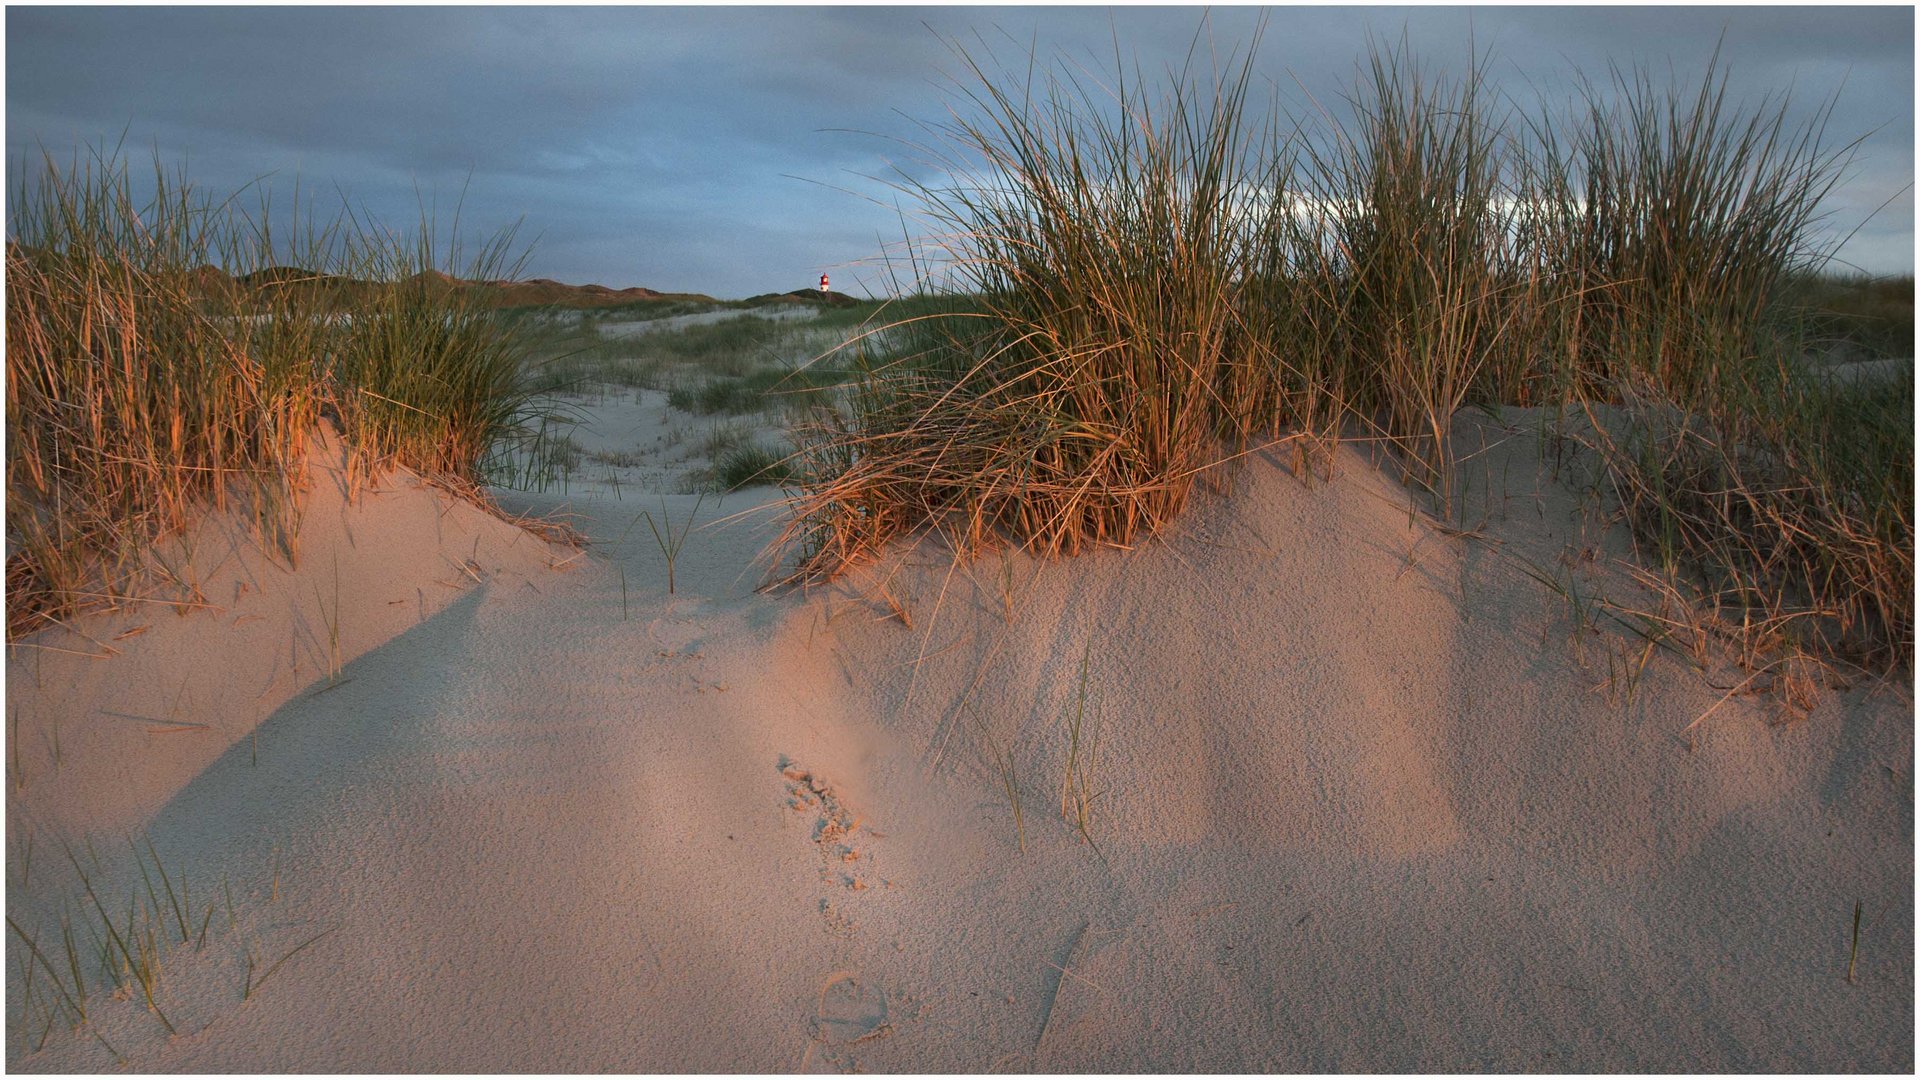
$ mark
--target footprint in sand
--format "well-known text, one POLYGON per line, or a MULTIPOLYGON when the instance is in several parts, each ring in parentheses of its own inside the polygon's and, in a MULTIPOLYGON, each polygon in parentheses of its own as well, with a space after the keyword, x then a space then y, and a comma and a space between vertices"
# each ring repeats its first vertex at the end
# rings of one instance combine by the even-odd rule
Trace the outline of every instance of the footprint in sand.
POLYGON ((685 614, 677 615, 671 614, 653 619, 647 625, 647 634, 655 646, 656 654, 663 658, 699 659, 704 657, 703 644, 706 630, 705 623, 693 616, 698 614, 698 608, 688 604, 689 609, 685 614))
MULTIPOLYGON (((810 837, 820 856, 820 880, 824 885, 852 892, 862 892, 872 888, 893 888, 892 883, 874 873, 863 841, 882 834, 862 830, 862 819, 845 801, 833 784, 782 754, 777 764, 787 787, 786 805, 792 811, 810 819, 810 837)), ((819 910, 828 931, 838 936, 851 936, 857 924, 835 905, 830 896, 820 900, 819 910)))
MULTIPOLYGON (((831 889, 817 904, 828 934, 853 938, 857 925, 834 901, 847 901, 846 892, 860 892, 876 887, 890 890, 892 883, 874 873, 864 850, 865 839, 882 835, 862 828, 862 820, 831 782, 782 754, 777 763, 787 787, 787 807, 809 819, 810 837, 821 857, 820 879, 831 889)), ((847 971, 836 971, 824 979, 808 1027, 808 1043, 800 1071, 862 1072, 853 1053, 862 1044, 894 1036, 896 1023, 916 1020, 923 1011, 910 994, 891 999, 881 984, 847 971)))
POLYGON ((848 972, 836 972, 828 977, 820 993, 813 1021, 813 1037, 827 1046, 844 1046, 886 1036, 892 1031, 887 995, 882 987, 848 972))
POLYGON ((889 1037, 894 1033, 892 1012, 887 994, 880 985, 843 970, 829 975, 823 984, 809 1026, 809 1041, 801 1063, 800 1072, 833 1072, 848 1073, 864 1071, 852 1054, 861 1044, 889 1037))
POLYGON ((870 874, 861 845, 866 837, 878 837, 882 834, 862 831, 862 818, 849 807, 834 785, 782 754, 777 765, 787 782, 787 805, 794 813, 812 816, 811 840, 819 850, 823 861, 822 880, 856 892, 875 887, 891 888, 891 883, 870 874))

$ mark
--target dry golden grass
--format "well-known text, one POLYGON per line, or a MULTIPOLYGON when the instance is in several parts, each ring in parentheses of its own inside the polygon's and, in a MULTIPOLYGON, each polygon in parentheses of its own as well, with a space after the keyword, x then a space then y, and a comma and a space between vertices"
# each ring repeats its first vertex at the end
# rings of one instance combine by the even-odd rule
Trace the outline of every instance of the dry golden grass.
MULTIPOLYGON (((465 304, 460 291, 435 286, 431 229, 408 241, 346 216, 322 227, 304 221, 294 207, 295 234, 275 236, 269 206, 250 218, 233 200, 211 201, 156 164, 152 196, 139 195, 124 158, 97 153, 63 168, 49 157, 15 192, 6 257, 8 634, 14 638, 79 610, 166 588, 167 567, 150 556, 152 545, 209 509, 236 511, 251 521, 264 547, 292 552, 295 484, 303 453, 324 414, 340 422, 360 469, 401 463, 475 493, 487 457, 524 432, 531 407, 515 342, 498 322, 465 304), (275 260, 290 256, 315 269, 294 270, 275 260), (338 285, 356 281, 351 299, 338 285)), ((500 263, 509 236, 484 247, 473 267, 482 272, 500 263)))
POLYGON ((1679 440, 1599 444, 1617 496, 1659 566, 1700 578, 1724 625, 1760 626, 1780 646, 1884 666, 1911 658, 1912 610, 1911 389, 1839 400, 1802 371, 1805 320, 1783 298, 1823 257, 1807 245, 1821 203, 1854 147, 1823 142, 1824 111, 1795 128, 1780 101, 1746 111, 1729 104, 1717 63, 1693 90, 1657 88, 1645 75, 1617 74, 1612 98, 1592 91, 1567 143, 1547 118, 1522 124, 1489 111, 1478 65, 1456 83, 1427 76, 1405 51, 1377 51, 1350 93, 1351 121, 1245 123, 1250 66, 1242 60, 1209 79, 1180 70, 1159 93, 1120 66, 1099 94, 1067 68, 992 71, 959 49, 972 80, 928 156, 956 181, 937 188, 903 181, 932 227, 932 257, 951 284, 950 309, 889 328, 896 348, 856 359, 854 384, 841 409, 821 412, 798 432, 796 517, 779 543, 800 553, 788 580, 831 578, 904 534, 938 528, 961 558, 1004 543, 1052 556, 1134 544, 1173 523, 1199 483, 1247 448, 1288 439, 1298 455, 1345 436, 1394 446, 1411 479, 1446 506, 1451 418, 1462 406, 1649 402, 1698 420, 1679 440))

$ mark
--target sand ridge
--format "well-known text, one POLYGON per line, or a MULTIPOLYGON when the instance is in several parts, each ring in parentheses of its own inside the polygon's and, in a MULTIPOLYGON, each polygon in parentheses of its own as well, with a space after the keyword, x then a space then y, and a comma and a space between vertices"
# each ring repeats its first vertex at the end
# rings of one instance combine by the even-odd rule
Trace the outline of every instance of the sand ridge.
POLYGON ((372 481, 350 469, 345 449, 328 428, 310 446, 294 545, 261 540, 235 515, 209 515, 183 536, 164 543, 157 557, 169 569, 183 602, 134 601, 113 612, 91 614, 9 650, 10 829, 43 828, 55 835, 121 834, 138 829, 199 772, 253 736, 259 723, 299 695, 328 692, 346 679, 345 666, 412 627, 427 622, 474 590, 527 588, 576 556, 400 468, 372 481))
MULTIPOLYGON (((99 1022, 134 1068, 145 1070, 775 1071, 1898 1070, 1912 1067, 1912 698, 1906 686, 1862 681, 1788 723, 1765 698, 1736 698, 1687 730, 1724 692, 1682 659, 1657 650, 1629 693, 1607 665, 1639 639, 1578 628, 1567 606, 1522 569, 1571 560, 1592 587, 1628 597, 1619 544, 1582 510, 1576 482, 1544 462, 1530 416, 1464 419, 1462 480, 1480 540, 1441 531, 1357 450, 1340 450, 1331 482, 1305 484, 1279 455, 1256 455, 1162 541, 1059 563, 1008 555, 955 570, 932 539, 828 588, 763 595, 752 563, 781 512, 767 488, 704 502, 669 595, 663 558, 636 514, 692 515, 697 496, 523 495, 512 509, 565 512, 595 542, 563 574, 534 566, 533 587, 476 587, 346 665, 337 689, 289 698, 262 723, 259 765, 233 744, 158 807, 147 832, 183 873, 236 877, 241 926, 172 961, 167 992, 182 1036, 170 1039, 135 1000, 99 1004, 99 1022), (1092 845, 1060 812, 1071 712, 1087 721, 1092 845), (327 932, 241 1005, 239 954, 274 955, 327 932), (1856 982, 1845 982, 1847 917, 1859 899, 1870 915, 1856 982)), ((37 1054, 9 1042, 9 1066, 29 1072, 112 1064, 85 1036, 59 1033, 37 1054)), ((50 898, 9 876, 9 908, 50 898)))

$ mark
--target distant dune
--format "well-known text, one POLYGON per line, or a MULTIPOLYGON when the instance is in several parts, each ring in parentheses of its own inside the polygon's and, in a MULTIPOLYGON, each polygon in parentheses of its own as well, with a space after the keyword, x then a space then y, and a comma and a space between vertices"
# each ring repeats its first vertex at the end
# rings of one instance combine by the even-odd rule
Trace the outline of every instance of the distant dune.
POLYGON ((816 303, 831 307, 844 307, 860 303, 860 299, 835 291, 824 291, 802 288, 783 293, 760 294, 742 301, 745 305, 756 306, 765 304, 795 302, 816 303))
POLYGON ((546 306, 589 308, 648 302, 718 302, 705 294, 676 292, 670 293, 643 287, 634 287, 616 290, 599 284, 569 285, 546 277, 521 281, 492 281, 474 284, 494 290, 490 303, 499 307, 546 306))
MULTIPOLYGON (((794 302, 843 307, 859 303, 859 299, 840 292, 803 288, 781 293, 766 293, 740 300, 723 300, 703 293, 663 291, 640 286, 617 289, 595 283, 574 285, 547 278, 519 280, 461 280, 437 271, 415 275, 414 280, 477 292, 489 308, 542 307, 585 309, 651 303, 706 304, 751 307, 794 302)), ((233 277, 212 266, 202 266, 193 273, 196 283, 209 290, 236 284, 248 288, 313 288, 331 291, 347 304, 374 283, 337 275, 321 274, 295 266, 275 266, 233 277)))

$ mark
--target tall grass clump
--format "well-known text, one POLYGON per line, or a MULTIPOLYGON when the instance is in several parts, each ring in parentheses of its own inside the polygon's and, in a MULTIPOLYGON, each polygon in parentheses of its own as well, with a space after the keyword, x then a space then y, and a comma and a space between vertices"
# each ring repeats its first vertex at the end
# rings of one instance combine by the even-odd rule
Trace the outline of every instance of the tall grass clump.
POLYGON ((1001 537, 1050 555, 1133 542, 1174 520, 1195 482, 1220 460, 1223 435, 1257 418, 1221 406, 1221 389, 1234 383, 1233 351, 1244 335, 1232 303, 1250 254, 1246 179, 1257 138, 1242 124, 1251 61, 1210 84, 1183 70, 1164 94, 1154 95, 1137 73, 1115 72, 1110 91, 1094 91, 1073 73, 1048 72, 1037 95, 1026 92, 1031 78, 995 80, 962 51, 976 84, 966 97, 976 113, 938 129, 948 170, 964 178, 947 188, 908 183, 933 226, 956 292, 965 295, 947 315, 922 315, 911 351, 857 371, 847 423, 821 440, 805 474, 825 478, 802 493, 797 533, 808 539, 802 575, 828 575, 898 534, 932 524, 948 529, 964 552, 1001 537))
POLYGON ((1568 306, 1563 325, 1586 389, 1603 394, 1622 378, 1637 378, 1688 404, 1719 399, 1724 381, 1771 357, 1784 320, 1783 289, 1795 275, 1825 263, 1825 254, 1809 244, 1822 201, 1840 177, 1856 143, 1834 146, 1823 139, 1831 102, 1798 126, 1790 124, 1786 97, 1745 110, 1727 102, 1727 73, 1715 53, 1696 88, 1657 84, 1647 71, 1613 72, 1610 96, 1588 86, 1584 114, 1565 121, 1573 136, 1564 146, 1544 121, 1536 130, 1541 142, 1539 199, 1549 209, 1548 268, 1568 306))
POLYGON ((1912 661, 1914 556, 1913 376, 1910 371, 1884 384, 1855 385, 1783 373, 1739 409, 1723 406, 1686 411, 1662 394, 1628 399, 1624 426, 1597 426, 1589 442, 1599 453, 1640 547, 1657 565, 1693 581, 1699 598, 1746 659, 1792 655, 1834 658, 1881 670, 1912 661))
POLYGON ((1803 286, 1831 257, 1812 243, 1823 203, 1858 143, 1832 144, 1823 137, 1831 101, 1796 126, 1784 98, 1744 109, 1728 103, 1726 73, 1715 55, 1696 87, 1659 86, 1644 72, 1614 74, 1608 101, 1592 89, 1566 150, 1542 137, 1538 191, 1547 216, 1541 248, 1550 291, 1546 348, 1564 357, 1571 394, 1625 407, 1630 431, 1606 430, 1593 440, 1642 548, 1670 570, 1690 576, 1746 654, 1766 649, 1840 657, 1881 667, 1911 655, 1913 563, 1911 377, 1888 386, 1851 387, 1826 380, 1808 366, 1823 322, 1807 303, 1803 286))
POLYGON ((732 448, 724 453, 713 465, 713 484, 722 493, 731 492, 747 486, 761 484, 784 487, 793 483, 796 478, 792 463, 776 451, 754 442, 732 448))
POLYGON ((1472 399, 1527 400, 1535 374, 1529 340, 1537 275, 1519 233, 1528 193, 1510 147, 1505 118, 1489 113, 1480 59, 1458 83, 1432 77, 1405 51, 1375 50, 1349 98, 1353 118, 1308 144, 1320 236, 1313 243, 1332 251, 1325 288, 1341 298, 1338 365, 1342 403, 1364 432, 1398 447, 1421 484, 1444 494, 1450 470, 1447 440, 1454 413, 1472 399))
POLYGON ((802 487, 785 541, 800 548, 796 580, 828 577, 905 532, 945 529, 960 558, 1002 540, 1052 555, 1132 542, 1163 529, 1217 464, 1270 439, 1310 448, 1353 437, 1392 446, 1410 479, 1447 503, 1452 419, 1462 407, 1549 406, 1602 419, 1585 429, 1641 547, 1696 589, 1750 656, 1758 644, 1883 665, 1911 657, 1913 543, 1911 381, 1861 388, 1817 374, 1809 360, 1837 328, 1898 351, 1901 326, 1911 338, 1911 283, 1895 298, 1819 276, 1832 253, 1815 242, 1824 202, 1858 146, 1825 138, 1831 101, 1796 122, 1785 98, 1739 106, 1716 53, 1696 86, 1616 70, 1572 111, 1526 110, 1489 93, 1483 57, 1455 81, 1433 75, 1404 48, 1372 50, 1339 112, 1248 121, 1249 60, 1208 81, 1186 67, 1156 90, 1135 72, 992 71, 958 51, 969 77, 931 161, 951 181, 903 180, 927 222, 952 306, 889 327, 889 349, 859 358, 837 408, 820 410, 799 436, 802 487))
POLYGON ((481 293, 460 288, 439 266, 459 267, 468 281, 511 277, 519 267, 509 259, 513 232, 501 233, 464 262, 454 246, 437 256, 431 223, 424 220, 415 235, 398 236, 371 228, 353 230, 346 254, 358 277, 370 282, 337 341, 327 374, 347 439, 370 464, 398 464, 476 489, 496 457, 537 437, 542 411, 526 360, 532 341, 484 307, 481 293))
POLYGON ((62 169, 52 159, 15 189, 6 255, 8 628, 14 636, 91 599, 106 598, 126 587, 151 539, 184 525, 202 504, 225 508, 237 495, 263 531, 278 523, 289 502, 288 478, 324 403, 314 369, 315 320, 301 299, 277 297, 266 311, 247 312, 240 290, 213 263, 266 263, 272 237, 240 227, 229 206, 201 197, 183 178, 155 165, 153 196, 142 200, 124 159, 97 155, 62 169), (255 333, 248 314, 260 314, 273 328, 255 333))
POLYGON ((425 267, 429 250, 363 227, 349 215, 318 225, 295 204, 291 228, 276 235, 265 197, 251 216, 233 198, 208 198, 156 160, 151 186, 139 182, 117 149, 58 163, 48 154, 13 190, 6 255, 7 619, 10 638, 29 633, 77 610, 164 588, 164 564, 149 557, 153 545, 206 511, 238 513, 271 549, 292 553, 296 494, 305 450, 324 415, 340 421, 360 463, 402 463, 434 475, 472 479, 481 456, 529 411, 505 332, 464 310, 448 291, 422 288, 399 271, 425 267))

